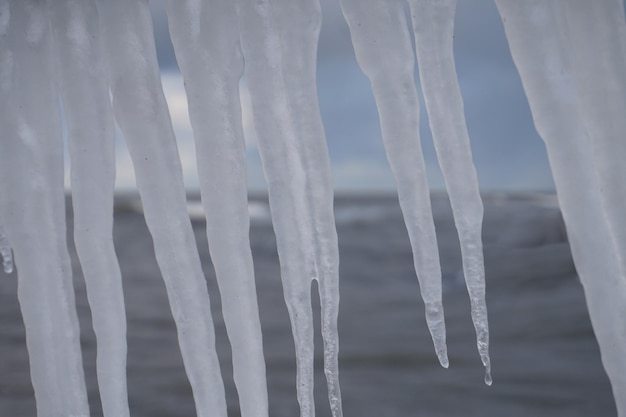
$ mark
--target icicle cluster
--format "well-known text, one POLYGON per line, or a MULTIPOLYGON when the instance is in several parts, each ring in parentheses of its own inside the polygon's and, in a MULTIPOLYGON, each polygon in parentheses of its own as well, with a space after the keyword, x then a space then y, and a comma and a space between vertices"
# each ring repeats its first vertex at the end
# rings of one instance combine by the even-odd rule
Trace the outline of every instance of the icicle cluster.
MULTIPOLYGON (((25 325, 38 416, 89 416, 65 226, 62 119, 67 127, 77 253, 84 273, 98 349, 98 380, 105 417, 129 416, 126 382, 126 326, 121 277, 112 238, 113 212, 115 121, 124 135, 134 164, 140 196, 178 331, 183 360, 192 387, 198 416, 227 416, 207 289, 186 205, 182 172, 176 142, 161 84, 148 0, 0 0, 0 224, 0 251, 7 274, 12 271, 11 246, 19 269, 19 299, 25 325)), ((321 15, 319 0, 167 0, 167 11, 171 36, 185 83, 197 154, 202 201, 207 217, 207 236, 221 294, 226 328, 232 345, 234 377, 244 417, 269 415, 261 332, 249 238, 245 153, 238 85, 245 68, 278 247, 284 291, 296 346, 298 399, 303 417, 314 417, 312 280, 318 280, 321 300, 324 364, 332 416, 342 417, 338 370, 339 260, 328 152, 316 91, 316 57, 321 15)), ((626 373, 624 323, 626 315, 626 224, 620 216, 626 202, 626 180, 620 156, 626 154, 626 118, 626 26, 622 1, 553 0, 496 0, 538 129, 546 143, 577 267, 586 290, 590 313, 621 415, 626 417, 626 373)), ((456 0, 340 0, 360 66, 370 80, 379 112, 385 149, 394 174, 435 350, 442 366, 448 367, 440 265, 423 155, 419 144, 419 101, 414 76, 416 58, 430 124, 457 226, 479 353, 486 368, 486 384, 491 384, 481 231, 483 213, 454 62, 453 37, 456 0)))

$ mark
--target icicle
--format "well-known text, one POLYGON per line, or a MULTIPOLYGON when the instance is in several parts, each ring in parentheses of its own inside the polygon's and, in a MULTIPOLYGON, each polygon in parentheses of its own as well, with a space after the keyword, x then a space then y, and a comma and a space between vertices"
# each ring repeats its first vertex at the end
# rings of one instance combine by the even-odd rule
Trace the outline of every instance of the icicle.
POLYGON ((223 314, 232 348, 234 378, 238 390, 242 417, 268 416, 268 399, 261 331, 249 238, 249 219, 247 199, 245 153, 238 84, 243 71, 243 61, 239 47, 239 35, 235 2, 231 0, 214 0, 202 2, 195 0, 171 0, 167 2, 168 23, 178 62, 184 78, 195 142, 203 205, 206 216, 209 247, 221 294, 223 314))
POLYGON ((13 267, 12 252, 10 243, 7 237, 6 237, 4 229, 0 223, 0 255, 3 260, 3 269, 6 274, 11 274, 13 271, 13 267))
POLYGON ((438 359, 443 367, 448 367, 440 263, 424 160, 420 145, 419 130, 419 100, 414 81, 414 55, 405 16, 403 0, 341 0, 342 10, 349 25, 358 63, 370 80, 378 108, 385 147, 388 159, 395 177, 402 210, 412 246, 414 262, 426 310, 426 318, 433 340, 438 359))
POLYGON ((626 206, 626 172, 623 168, 623 155, 626 155, 626 142, 623 135, 626 130, 626 49, 626 22, 624 16, 624 2, 617 0, 606 0, 590 2, 577 0, 569 1, 558 0, 555 5, 558 11, 557 27, 561 37, 561 50, 565 52, 571 64, 571 72, 577 93, 576 99, 579 106, 584 128, 588 131, 592 146, 591 152, 600 181, 601 202, 610 227, 611 237, 617 250, 617 255, 621 262, 621 267, 626 277, 626 224, 623 220, 623 211, 626 206))
POLYGON ((166 286, 173 316, 176 323, 184 365, 192 387, 198 417, 226 416, 225 394, 215 347, 215 338, 207 289, 187 209, 181 166, 173 130, 161 85, 154 44, 152 23, 147 0, 103 0, 98 2, 105 47, 109 65, 109 76, 115 118, 125 136, 134 166, 147 224, 152 235, 156 255, 166 286))
POLYGON ((12 1, 0 0, 0 114, 3 133, 0 152, 3 187, 0 209, 8 237, 12 244, 19 269, 18 284, 18 296, 26 330, 26 339, 30 360, 30 367, 39 417, 73 416, 84 417, 89 415, 80 348, 78 322, 76 314, 70 263, 66 242, 65 215, 63 184, 63 150, 56 92, 51 84, 52 76, 49 25, 45 2, 18 0, 12 1))
MULTIPOLYGON (((626 341, 623 329, 626 325, 626 293, 623 282, 624 274, 620 262, 620 251, 613 243, 612 235, 614 226, 598 202, 603 201, 599 163, 589 156, 594 155, 594 144, 585 125, 586 109, 578 105, 582 91, 578 90, 572 66, 580 64, 569 59, 572 53, 589 54, 589 60, 596 49, 601 49, 601 43, 576 46, 581 51, 574 51, 573 46, 564 47, 563 42, 569 42, 558 29, 561 12, 566 5, 553 3, 547 4, 540 0, 521 2, 510 0, 495 0, 503 20, 513 58, 520 74, 538 132, 545 141, 576 267, 584 287, 590 315, 602 355, 602 359, 612 384, 619 416, 626 416, 626 362, 622 351, 626 341)), ((607 116, 607 125, 612 122, 607 116)))
POLYGON ((251 95, 254 119, 264 171, 268 185, 272 217, 277 239, 285 297, 291 319, 296 349, 298 374, 297 379, 298 399, 303 417, 314 417, 313 386, 313 324, 310 299, 311 279, 317 279, 319 283, 322 311, 322 333, 324 340, 324 361, 332 416, 342 416, 337 360, 338 352, 337 319, 339 297, 338 286, 338 250, 333 211, 333 201, 329 159, 316 93, 316 62, 317 44, 321 21, 320 6, 318 0, 240 1, 238 3, 239 23, 247 80, 251 95))
POLYGON ((478 350, 486 370, 485 383, 491 385, 489 350, 489 337, 486 302, 481 230, 483 213, 483 207, 479 192, 477 176, 473 163, 461 96, 456 74, 453 51, 454 18, 457 0, 409 0, 409 4, 413 25, 420 78, 431 129, 439 162, 448 191, 461 246, 463 261, 463 268, 471 303, 471 313, 476 331, 478 350))
POLYGON ((115 133, 108 88, 101 49, 97 10, 95 0, 57 0, 49 3, 56 45, 58 78, 67 126, 71 166, 71 179, 74 215, 74 237, 85 280, 97 341, 97 369, 103 412, 106 417, 123 417, 129 415, 126 385, 126 320, 121 275, 112 240, 113 214, 113 192, 115 177, 115 133))

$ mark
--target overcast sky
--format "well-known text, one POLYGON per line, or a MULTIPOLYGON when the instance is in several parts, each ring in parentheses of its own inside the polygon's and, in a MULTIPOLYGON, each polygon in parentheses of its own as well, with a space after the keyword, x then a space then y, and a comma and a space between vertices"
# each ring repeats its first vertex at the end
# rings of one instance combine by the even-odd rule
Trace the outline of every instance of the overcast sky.
MULTIPOLYGON (((455 39, 455 56, 475 162, 482 190, 507 189, 551 190, 553 186, 544 146, 533 126, 527 102, 510 55, 499 16, 492 0, 459 1, 457 12, 455 39)), ((393 180, 385 157, 376 110, 369 83, 356 64, 348 29, 340 10, 338 0, 322 0, 323 20, 318 57, 318 92, 330 150, 335 187, 340 190, 377 190, 394 188, 393 180)), ((163 79, 163 84, 177 136, 187 187, 193 189, 198 187, 193 142, 182 81, 176 63, 168 32, 162 0, 152 0, 156 42, 163 79)), ((247 134, 250 188, 255 190, 264 188, 261 166, 256 147, 247 97, 244 90, 242 97, 244 128, 247 134)), ((421 136, 430 184, 434 188, 443 188, 443 181, 437 164, 424 108, 422 104, 421 136)), ((130 188, 134 183, 132 164, 121 139, 118 151, 118 188, 130 188)))

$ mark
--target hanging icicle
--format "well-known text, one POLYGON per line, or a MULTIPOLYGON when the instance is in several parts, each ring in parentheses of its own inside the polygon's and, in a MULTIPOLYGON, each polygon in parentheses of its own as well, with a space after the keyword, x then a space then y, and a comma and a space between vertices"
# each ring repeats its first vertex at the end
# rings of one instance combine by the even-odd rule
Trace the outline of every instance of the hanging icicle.
POLYGON ((129 416, 126 382, 126 320, 121 275, 112 240, 113 216, 113 193, 115 177, 115 133, 100 39, 98 16, 94 0, 59 0, 49 3, 50 14, 54 35, 58 81, 68 133, 68 143, 71 162, 71 181, 74 218, 74 238, 85 280, 97 341, 97 372, 104 417, 129 416))
MULTIPOLYGON (((626 363, 623 352, 626 340, 622 330, 626 324, 626 289, 623 282, 625 276, 621 248, 626 242, 615 234, 620 227, 612 216, 621 206, 618 201, 606 201, 607 195, 618 190, 606 182, 607 166, 620 159, 620 152, 609 155, 600 153, 594 149, 605 147, 614 149, 618 146, 599 143, 605 141, 623 141, 622 136, 596 136, 598 126, 593 130, 586 127, 588 122, 598 123, 599 114, 589 111, 586 103, 596 97, 596 91, 580 84, 581 79, 575 74, 575 68, 581 68, 580 57, 585 56, 589 62, 604 62, 595 54, 607 56, 607 52, 600 45, 611 45, 598 39, 592 43, 574 43, 570 35, 573 28, 593 27, 604 32, 605 17, 601 19, 586 7, 594 8, 600 4, 613 4, 615 16, 624 17, 623 5, 609 2, 590 2, 578 6, 588 12, 564 22, 561 13, 569 7, 569 1, 555 2, 548 7, 540 0, 521 2, 510 0, 496 0, 502 18, 513 58, 519 72, 530 106, 536 128, 545 142, 576 267, 585 291, 590 316, 601 351, 603 363, 612 384, 619 416, 626 416, 626 363)), ((608 26, 623 28, 623 22, 608 26)), ((616 176, 624 172, 613 169, 616 176)), ((618 64, 611 59, 605 63, 618 64)), ((617 40, 624 38, 615 33, 617 40)))
MULTIPOLYGON (((342 9, 350 28, 357 58, 362 69, 370 79, 378 107, 387 155, 396 179, 401 205, 411 240, 416 268, 426 309, 426 317, 440 362, 444 368, 448 366, 445 339, 445 328, 441 295, 441 272, 423 158, 419 145, 419 103, 413 79, 415 58, 406 26, 405 0, 342 0, 342 9)), ((452 46, 454 13, 457 1, 414 0, 409 2, 415 36, 415 42, 421 82, 439 161, 447 187, 461 244, 464 271, 471 303, 472 316, 476 330, 478 348, 482 361, 486 368, 485 383, 491 385, 490 364, 488 349, 488 331, 481 235, 483 209, 475 170, 472 161, 462 102, 455 71, 452 46)))
POLYGON ((486 369, 485 376, 485 384, 492 385, 489 352, 489 336, 487 312, 485 297, 485 283, 482 244, 482 229, 483 207, 479 191, 477 175, 473 164, 460 89, 458 84, 453 51, 454 20, 457 0, 408 0, 415 36, 416 52, 422 89, 438 159, 448 192, 461 247, 464 275, 471 303, 471 314, 477 336, 477 345, 482 362, 486 369))
POLYGON ((173 316, 176 322, 183 361, 192 387, 198 417, 226 416, 225 394, 215 347, 215 338, 206 282, 201 267, 200 260, 187 210, 181 166, 173 130, 161 84, 154 43, 152 23, 147 0, 100 0, 98 4, 109 72, 109 79, 115 118, 124 135, 132 158, 147 225, 153 238, 156 257, 164 279, 173 316))
POLYGON ((66 242, 65 201, 63 186, 63 147, 56 91, 54 87, 53 55, 46 4, 38 1, 0 0, 0 41, 0 124, 3 130, 0 152, 0 166, 2 182, 1 212, 8 239, 12 244, 19 269, 18 280, 18 296, 25 326, 31 376, 39 417, 73 416, 87 417, 89 413, 83 371, 70 261, 66 242))
POLYGON ((311 280, 318 279, 322 310, 322 333, 324 341, 324 366, 332 415, 338 417, 342 415, 341 399, 338 375, 338 347, 337 320, 339 296, 338 285, 338 249, 333 210, 333 198, 329 159, 316 91, 316 55, 322 13, 318 0, 289 0, 252 2, 248 0, 238 0, 240 34, 248 86, 250 90, 255 127, 268 189, 272 217, 277 240, 285 298, 291 319, 296 349, 298 398, 302 417, 315 416, 313 396, 313 323, 311 301, 311 280))
POLYGON ((243 70, 243 60, 239 46, 239 36, 235 2, 231 0, 171 0, 167 2, 168 23, 178 62, 185 81, 191 122, 193 127, 202 200, 207 222, 207 234, 211 258, 214 266, 222 300, 222 309, 232 349, 234 378, 239 395, 242 417, 268 416, 268 399, 261 330, 249 237, 249 219, 247 197, 245 151, 239 94, 239 83, 243 70))
POLYGON ((449 364, 447 355, 446 336, 442 296, 441 270, 428 184, 419 135, 419 100, 414 80, 414 56, 404 10, 404 0, 383 1, 379 0, 342 0, 342 10, 350 28, 357 59, 361 67, 370 80, 378 109, 385 148, 390 165, 395 177, 400 203, 412 246, 414 262, 426 311, 426 318, 440 364, 447 368, 449 364))

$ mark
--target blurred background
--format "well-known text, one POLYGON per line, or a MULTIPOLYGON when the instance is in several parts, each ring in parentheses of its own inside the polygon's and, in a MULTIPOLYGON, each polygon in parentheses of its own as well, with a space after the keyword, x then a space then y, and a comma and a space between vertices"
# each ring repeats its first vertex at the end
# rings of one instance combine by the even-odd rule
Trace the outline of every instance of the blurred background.
MULTIPOLYGON (((439 367, 426 325, 408 238, 383 148, 377 112, 369 83, 356 64, 349 33, 337 0, 322 0, 323 20, 318 57, 318 92, 329 145, 336 196, 335 209, 341 257, 340 376, 346 417, 415 416, 599 417, 616 415, 612 395, 588 316, 582 288, 576 275, 543 144, 535 130, 517 72, 512 61, 497 10, 491 0, 459 1, 456 20, 455 55, 476 167, 485 205, 484 244, 494 386, 485 386, 464 284, 458 241, 423 106, 420 132, 429 178, 442 267, 450 369, 439 367)), ((128 385, 131 414, 136 417, 195 416, 192 394, 183 368, 169 306, 135 188, 133 168, 122 138, 117 139, 117 190, 114 238, 124 279, 128 326, 128 385)), ((282 291, 275 241, 251 117, 249 96, 242 80, 243 121, 246 134, 250 196, 251 240, 263 330, 271 417, 291 417, 300 415, 296 399, 294 348, 282 291)), ((220 300, 208 249, 199 199, 194 147, 182 80, 170 42, 163 0, 151 0, 155 32, 164 89, 177 136, 189 197, 190 215, 209 288, 230 416, 239 416, 238 399, 232 378, 231 353, 221 313, 220 300)), ((0 416, 27 417, 36 415, 16 289, 15 273, 0 280, 0 416)), ((102 416, 95 371, 95 342, 81 268, 71 245, 86 376, 93 416, 102 416)), ((330 416, 322 364, 322 345, 317 318, 315 391, 318 416, 330 416)), ((71 237, 72 211, 68 196, 67 213, 71 237)), ((314 287, 314 309, 318 318, 319 304, 314 287)))

